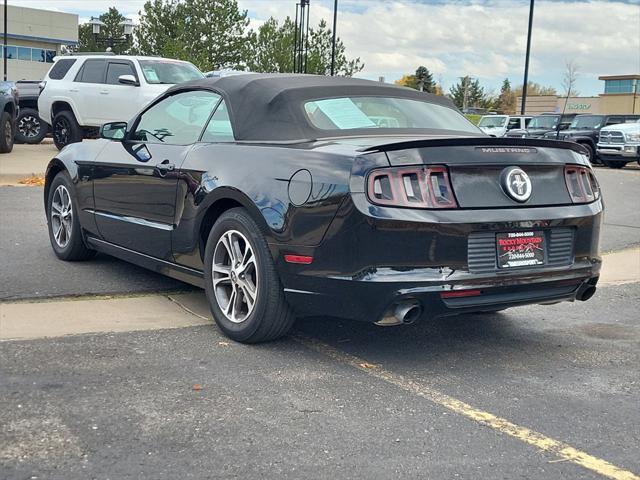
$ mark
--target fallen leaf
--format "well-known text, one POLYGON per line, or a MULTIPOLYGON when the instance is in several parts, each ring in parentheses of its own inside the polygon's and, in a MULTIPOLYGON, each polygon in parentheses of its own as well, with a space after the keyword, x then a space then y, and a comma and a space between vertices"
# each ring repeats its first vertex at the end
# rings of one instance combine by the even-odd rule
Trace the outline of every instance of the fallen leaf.
POLYGON ((192 388, 193 391, 201 391, 202 389, 202 385, 198 384, 194 384, 192 388))
POLYGON ((359 365, 361 368, 372 369, 376 368, 376 366, 377 365, 366 362, 361 362, 363 363, 359 363, 359 365))
POLYGON ((33 186, 43 186, 45 182, 45 180, 43 176, 38 175, 35 175, 22 179, 18 181, 18 184, 33 186))
POLYGON ((229 346, 229 342, 221 341, 219 341, 218 344, 220 346, 229 346))

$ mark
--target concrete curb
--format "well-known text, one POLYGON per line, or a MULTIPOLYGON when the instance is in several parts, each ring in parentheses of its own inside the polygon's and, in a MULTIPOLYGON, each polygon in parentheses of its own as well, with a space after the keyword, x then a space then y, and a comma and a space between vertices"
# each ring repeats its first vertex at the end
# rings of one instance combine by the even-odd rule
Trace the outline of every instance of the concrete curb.
MULTIPOLYGON (((9 303, 0 303, 0 341, 21 340, 93 333, 120 332, 179 328, 203 325, 211 325, 213 321, 204 292, 171 294, 152 294, 136 296, 100 296, 96 297, 25 300, 9 303)), ((633 248, 605 255, 601 278, 599 286, 614 285, 640 282, 640 248, 633 248)))

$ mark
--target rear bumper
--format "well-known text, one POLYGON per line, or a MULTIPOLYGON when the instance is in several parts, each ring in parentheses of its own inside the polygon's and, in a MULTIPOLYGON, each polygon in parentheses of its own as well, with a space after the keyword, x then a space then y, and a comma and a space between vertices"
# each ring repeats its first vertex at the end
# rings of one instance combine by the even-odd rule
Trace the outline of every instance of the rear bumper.
POLYGON ((522 270, 504 275, 477 275, 462 271, 444 274, 438 269, 418 269, 408 272, 399 272, 388 269, 379 269, 360 278, 315 278, 311 281, 304 281, 299 277, 296 283, 300 288, 285 288, 286 299, 299 316, 328 316, 372 322, 378 321, 387 314, 399 303, 410 300, 416 300, 422 308, 424 318, 432 318, 461 314, 466 312, 501 309, 520 305, 574 301, 581 287, 597 284, 601 261, 596 258, 585 258, 568 267, 559 267, 554 269, 522 270), (459 293, 474 292, 474 296, 463 296, 445 297, 450 292, 459 293))
POLYGON ((601 263, 598 247, 603 207, 601 201, 586 205, 523 209, 467 210, 443 212, 389 209, 362 210, 367 204, 358 205, 358 195, 353 195, 351 201, 342 206, 320 246, 290 248, 283 245, 271 245, 285 290, 286 297, 298 316, 329 316, 373 322, 379 321, 399 302, 412 299, 420 303, 424 317, 430 318, 483 310, 495 310, 513 306, 575 300, 580 290, 597 282, 601 263), (496 268, 479 270, 468 267, 469 237, 478 232, 491 236, 493 232, 533 229, 573 231, 572 252, 565 264, 503 270, 496 268), (285 253, 296 253, 313 256, 312 265, 290 265, 281 260, 285 253), (480 291, 473 296, 449 297, 448 292, 480 291))

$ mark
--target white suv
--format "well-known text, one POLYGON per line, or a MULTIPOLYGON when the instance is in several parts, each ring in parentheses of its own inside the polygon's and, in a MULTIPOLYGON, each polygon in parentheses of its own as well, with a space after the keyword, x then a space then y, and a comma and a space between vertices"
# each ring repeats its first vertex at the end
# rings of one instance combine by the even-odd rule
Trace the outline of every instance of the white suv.
POLYGON ((128 121, 147 104, 174 84, 201 78, 205 75, 189 62, 153 57, 104 55, 59 56, 43 81, 44 87, 38 99, 38 108, 41 119, 51 124, 51 130, 56 147, 60 149, 70 143, 78 142, 87 136, 95 136, 100 126, 105 123, 117 121, 128 121))

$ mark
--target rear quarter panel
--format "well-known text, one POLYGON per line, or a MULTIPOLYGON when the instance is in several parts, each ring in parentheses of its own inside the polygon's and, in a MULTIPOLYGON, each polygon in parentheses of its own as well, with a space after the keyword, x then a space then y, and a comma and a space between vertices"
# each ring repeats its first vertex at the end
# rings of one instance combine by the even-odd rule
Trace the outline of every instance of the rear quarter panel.
POLYGON ((203 245, 200 236, 201 226, 209 208, 221 200, 232 199, 245 207, 261 227, 270 244, 314 246, 320 243, 339 206, 348 192, 349 177, 353 161, 353 148, 343 148, 327 145, 282 146, 235 144, 203 144, 195 145, 189 154, 180 172, 177 197, 177 225, 173 238, 173 249, 177 262, 194 268, 202 268, 203 245))

